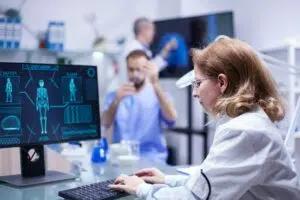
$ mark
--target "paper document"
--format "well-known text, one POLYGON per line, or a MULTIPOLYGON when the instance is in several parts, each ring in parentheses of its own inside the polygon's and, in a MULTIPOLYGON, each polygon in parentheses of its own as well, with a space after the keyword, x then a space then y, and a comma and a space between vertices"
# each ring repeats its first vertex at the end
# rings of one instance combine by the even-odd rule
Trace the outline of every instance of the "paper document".
POLYGON ((189 175, 194 173, 198 170, 200 170, 200 166, 198 165, 199 166, 194 166, 179 168, 177 168, 177 171, 184 174, 189 175))

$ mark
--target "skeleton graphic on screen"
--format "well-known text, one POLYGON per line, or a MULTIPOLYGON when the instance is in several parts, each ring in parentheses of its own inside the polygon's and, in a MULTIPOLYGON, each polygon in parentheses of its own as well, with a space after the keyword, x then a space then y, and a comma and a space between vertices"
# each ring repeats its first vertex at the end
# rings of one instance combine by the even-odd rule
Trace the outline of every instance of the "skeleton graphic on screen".
POLYGON ((74 80, 73 77, 70 81, 69 85, 70 95, 70 100, 71 102, 75 102, 76 100, 76 93, 77 89, 75 83, 74 84, 74 80))
POLYGON ((12 101, 12 90, 13 92, 12 88, 12 84, 10 78, 7 78, 6 87, 5 86, 6 97, 6 101, 7 103, 11 103, 12 101))
POLYGON ((40 118, 41 130, 41 134, 47 134, 47 113, 49 110, 49 102, 47 90, 44 86, 44 80, 40 80, 39 83, 39 87, 37 88, 36 105, 36 109, 39 113, 40 118))

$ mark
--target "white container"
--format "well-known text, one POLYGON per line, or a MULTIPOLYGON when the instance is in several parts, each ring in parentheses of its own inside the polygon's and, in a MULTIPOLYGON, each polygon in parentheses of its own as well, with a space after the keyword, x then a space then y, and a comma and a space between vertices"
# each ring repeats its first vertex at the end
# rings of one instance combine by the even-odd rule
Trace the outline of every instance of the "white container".
POLYGON ((139 160, 140 158, 138 156, 132 155, 120 155, 122 156, 118 156, 118 159, 117 157, 119 165, 126 166, 130 166, 136 164, 139 160))
POLYGON ((109 161, 113 164, 119 164, 118 156, 127 155, 130 153, 130 150, 129 150, 127 145, 119 143, 114 143, 116 144, 111 144, 109 147, 109 161))

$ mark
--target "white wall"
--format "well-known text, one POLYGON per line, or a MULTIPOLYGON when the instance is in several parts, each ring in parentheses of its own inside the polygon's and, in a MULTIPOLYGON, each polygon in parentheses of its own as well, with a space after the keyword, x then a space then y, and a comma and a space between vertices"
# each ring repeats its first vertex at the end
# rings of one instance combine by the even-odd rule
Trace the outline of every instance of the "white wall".
POLYGON ((230 10, 232 10, 232 7, 235 0, 182 0, 181 3, 181 15, 182 17, 198 15, 207 14, 215 12, 230 10))
MULTIPOLYGON (((98 19, 97 27, 100 33, 104 35, 108 38, 114 39, 121 36, 125 36, 130 34, 133 20, 140 16, 146 16, 152 18, 154 18, 156 14, 156 1, 148 0, 138 1, 140 0, 128 0, 124 1, 118 0, 88 0, 84 1, 80 0, 46 0, 28 0, 22 10, 23 23, 35 32, 41 31, 45 31, 50 20, 54 20, 65 21, 66 27, 66 34, 65 49, 70 50, 84 50, 91 49, 91 45, 95 36, 92 29, 85 20, 85 16, 91 13, 96 13, 98 19)), ((24 30, 21 45, 22 48, 37 48, 37 41, 28 32, 24 30)), ((16 8, 23 0, 1 0, 0 7, 5 8, 12 7, 16 8)))
MULTIPOLYGON (((112 0, 108 1, 102 0, 89 0, 85 1, 77 0, 54 0, 50 1, 42 0, 28 0, 22 10, 23 22, 35 32, 45 30, 49 20, 62 20, 66 22, 66 49, 73 50, 81 50, 90 49, 94 36, 90 26, 85 21, 83 17, 90 13, 96 13, 98 17, 98 30, 108 38, 114 38, 125 35, 131 35, 131 29, 133 20, 139 16, 146 16, 155 19, 206 14, 218 11, 226 11, 230 10, 234 11, 235 17, 235 28, 237 37, 248 42, 258 49, 262 49, 280 44, 283 38, 296 35, 300 35, 300 27, 297 21, 300 17, 300 0, 288 0, 284 1, 278 0, 197 0, 128 0, 124 1, 118 0, 112 0)), ((23 31, 22 47, 34 48, 37 44, 35 39, 26 31, 23 31)), ((18 7, 22 0, 1 0, 0 7, 18 7)))
POLYGON ((183 0, 157 0, 157 4, 156 6, 157 8, 156 19, 175 18, 176 18, 180 17, 181 5, 181 1, 183 0))
POLYGON ((300 35, 300 28, 298 20, 300 17, 299 7, 300 9, 300 0, 263 0, 265 1, 257 0, 182 0, 181 12, 181 16, 201 15, 217 11, 221 11, 232 10, 234 13, 236 37, 246 41, 257 49, 263 49, 276 46, 282 44, 283 38, 287 37, 300 35))
POLYGON ((278 0, 268 0, 262 1, 256 0, 254 1, 236 1, 235 6, 236 19, 237 29, 237 36, 242 39, 246 40, 256 48, 259 49, 263 49, 274 46, 282 44, 283 38, 291 36, 300 35, 300 28, 298 20, 300 18, 300 14, 299 10, 300 6, 300 0, 288 0, 284 1, 278 0))

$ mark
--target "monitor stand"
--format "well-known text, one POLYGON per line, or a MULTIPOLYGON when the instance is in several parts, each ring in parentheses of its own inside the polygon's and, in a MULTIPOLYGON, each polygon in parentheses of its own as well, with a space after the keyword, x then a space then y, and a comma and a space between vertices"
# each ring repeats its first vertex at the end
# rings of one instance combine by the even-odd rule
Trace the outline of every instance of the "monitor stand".
POLYGON ((27 145, 29 146, 20 147, 21 174, 16 175, 4 176, 0 177, 0 181, 8 183, 10 185, 18 187, 30 186, 37 185, 54 182, 73 179, 77 177, 70 174, 54 171, 46 171, 45 163, 44 150, 44 145, 27 145))

